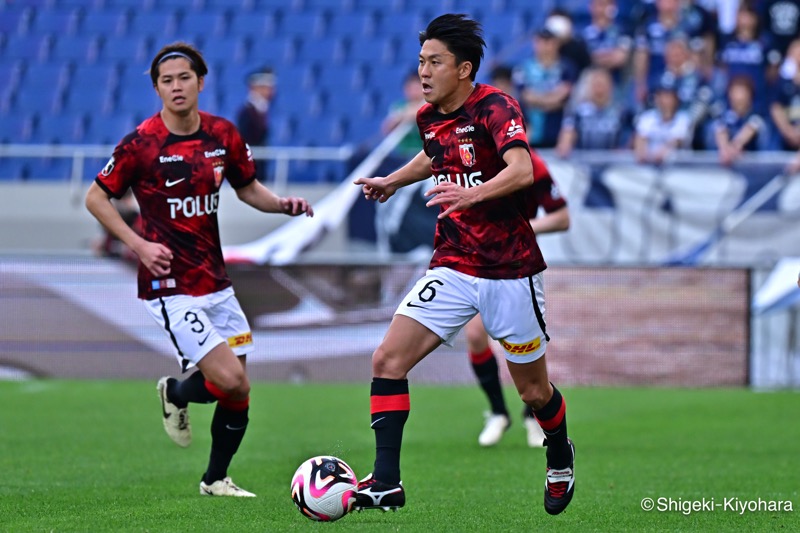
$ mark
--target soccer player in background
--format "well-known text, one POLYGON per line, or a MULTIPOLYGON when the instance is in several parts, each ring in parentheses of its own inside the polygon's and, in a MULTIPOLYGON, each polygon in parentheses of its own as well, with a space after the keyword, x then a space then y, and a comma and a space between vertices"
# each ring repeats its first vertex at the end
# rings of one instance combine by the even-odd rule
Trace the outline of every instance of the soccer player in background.
POLYGON ((544 507, 549 514, 558 514, 566 508, 574 493, 574 448, 568 437, 563 396, 548 380, 545 353, 548 338, 545 330, 542 272, 546 267, 528 220, 523 190, 534 183, 534 170, 543 168, 528 145, 522 112, 514 99, 492 87, 474 83, 485 45, 480 24, 462 15, 448 14, 435 18, 419 36, 421 46, 418 69, 426 102, 416 116, 424 148, 409 163, 385 177, 357 178, 366 198, 385 203, 399 188, 433 176, 436 184, 428 193, 435 196, 427 203, 440 206, 430 269, 401 302, 381 344, 373 353, 370 407, 376 442, 375 470, 359 482, 356 509, 395 509, 405 505, 405 493, 400 474, 400 454, 403 430, 410 408, 407 372, 442 343, 449 344, 461 328, 479 312, 490 336, 499 340, 505 350, 508 368, 522 400, 532 407, 548 439, 544 507))
POLYGON ((165 377, 159 380, 157 388, 162 407, 164 428, 171 439, 182 448, 192 443, 187 404, 217 402, 211 425, 212 444, 208 466, 200 482, 200 495, 250 497, 255 495, 236 486, 226 472, 244 436, 248 421, 250 383, 246 371, 246 355, 254 350, 251 331, 226 272, 220 242, 217 212, 221 182, 227 178, 240 200, 263 212, 313 216, 313 210, 304 198, 279 197, 256 180, 252 154, 231 122, 198 110, 198 101, 208 69, 200 52, 187 43, 175 43, 162 48, 151 62, 150 75, 163 109, 140 124, 117 145, 106 167, 100 172, 86 195, 86 207, 94 217, 139 256, 138 293, 150 315, 164 329, 184 372, 195 365, 198 369, 183 381, 165 377), (131 188, 141 209, 141 234, 131 230, 110 201, 121 197, 131 188))
MULTIPOLYGON (((479 383, 489 402, 491 410, 488 415, 483 429, 479 435, 478 441, 481 446, 492 446, 498 443, 511 424, 508 409, 504 399, 498 364, 489 343, 489 338, 480 316, 477 315, 464 326, 467 342, 468 354, 472 368, 479 383)), ((527 200, 527 215, 535 235, 565 231, 569 228, 570 221, 567 203, 543 163, 538 158, 534 160, 534 184, 526 190, 527 200), (537 216, 540 205, 545 213, 542 217, 537 216)), ((545 446, 545 435, 535 417, 534 411, 529 405, 525 405, 523 419, 527 435, 527 442, 530 447, 539 448, 545 446)))

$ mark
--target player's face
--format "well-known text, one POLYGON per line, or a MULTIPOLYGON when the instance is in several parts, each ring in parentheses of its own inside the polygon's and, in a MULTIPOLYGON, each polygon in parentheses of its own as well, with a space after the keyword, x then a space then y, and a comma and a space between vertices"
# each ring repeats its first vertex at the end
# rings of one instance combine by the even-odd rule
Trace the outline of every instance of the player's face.
POLYGON ((421 79, 423 96, 426 102, 436 105, 449 101, 455 94, 462 80, 469 77, 472 65, 468 62, 463 62, 459 65, 456 64, 456 56, 448 50, 444 43, 435 39, 428 39, 423 44, 419 56, 419 64, 418 71, 421 79))
POLYGON ((159 74, 157 80, 156 91, 161 99, 165 110, 180 115, 196 112, 198 105, 198 96, 203 87, 204 80, 196 75, 187 59, 180 57, 163 61, 159 68, 159 74))

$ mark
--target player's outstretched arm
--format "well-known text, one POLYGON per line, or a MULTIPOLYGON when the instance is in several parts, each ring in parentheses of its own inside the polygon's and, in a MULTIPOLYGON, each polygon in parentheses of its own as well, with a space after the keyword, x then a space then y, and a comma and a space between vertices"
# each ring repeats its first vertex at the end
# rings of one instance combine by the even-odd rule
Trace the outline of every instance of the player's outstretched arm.
POLYGON ((108 194, 96 183, 92 183, 86 196, 85 203, 87 210, 111 233, 134 251, 147 269, 156 277, 164 276, 170 274, 170 264, 173 257, 172 253, 165 245, 148 241, 139 236, 123 219, 116 207, 112 204, 108 194))
POLYGON ((414 158, 405 165, 388 176, 368 178, 364 177, 357 178, 353 183, 357 185, 362 185, 362 189, 366 199, 371 200, 376 200, 382 203, 387 200, 401 187, 415 183, 431 176, 431 159, 426 155, 424 151, 420 151, 414 158))
POLYGON ((472 187, 468 189, 447 181, 438 184, 426 192, 426 196, 437 195, 428 202, 427 207, 444 204, 448 206, 437 218, 442 219, 448 216, 453 212, 467 209, 476 203, 502 197, 529 186, 533 184, 533 169, 530 153, 527 148, 515 147, 506 151, 502 157, 508 165, 493 178, 476 187, 472 187))
POLYGON ((307 216, 313 216, 313 208, 304 198, 296 197, 280 197, 274 193, 258 181, 254 181, 246 186, 236 190, 237 197, 242 201, 260 211, 270 213, 280 213, 292 216, 297 216, 303 214, 307 216))

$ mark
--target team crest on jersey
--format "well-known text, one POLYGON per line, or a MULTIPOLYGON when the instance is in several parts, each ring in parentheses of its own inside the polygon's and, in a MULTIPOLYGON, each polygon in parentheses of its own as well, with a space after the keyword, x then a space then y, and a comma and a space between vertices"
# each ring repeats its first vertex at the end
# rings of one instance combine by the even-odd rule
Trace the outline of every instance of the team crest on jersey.
POLYGON ((115 165, 115 158, 112 156, 100 173, 104 176, 109 176, 113 170, 115 165))
POLYGON ((462 162, 464 166, 471 167, 475 164, 475 159, 476 159, 474 146, 470 143, 471 144, 463 144, 459 145, 459 149, 462 162))
POLYGON ((217 187, 219 187, 223 179, 224 175, 224 163, 220 162, 219 163, 215 163, 213 168, 215 185, 217 187))

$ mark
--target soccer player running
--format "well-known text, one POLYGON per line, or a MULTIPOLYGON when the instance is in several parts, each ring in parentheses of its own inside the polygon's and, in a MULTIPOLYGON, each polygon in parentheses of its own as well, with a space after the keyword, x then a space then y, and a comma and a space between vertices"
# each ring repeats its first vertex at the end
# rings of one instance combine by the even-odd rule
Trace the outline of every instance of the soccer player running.
MULTIPOLYGON (((477 380, 488 400, 491 410, 486 418, 485 425, 478 438, 479 444, 484 447, 496 445, 510 426, 511 421, 504 397, 498 364, 489 343, 489 338, 480 316, 478 314, 464 326, 467 342, 468 355, 477 380)), ((526 190, 527 200, 527 216, 536 235, 567 230, 570 224, 569 210, 566 202, 543 162, 537 157, 534 161, 534 184, 526 190), (540 205, 546 214, 537 218, 540 205)), ((534 411, 529 405, 524 405, 523 418, 529 447, 538 448, 545 446, 545 436, 541 427, 535 418, 534 411)))
POLYGON ((547 513, 558 514, 566 508, 574 493, 574 448, 567 435, 564 398, 548 380, 545 353, 548 338, 545 330, 542 272, 546 267, 528 220, 524 190, 534 183, 534 171, 542 171, 540 161, 528 146, 522 113, 517 101, 493 87, 474 83, 485 45, 480 25, 464 15, 448 14, 435 18, 419 36, 421 46, 418 69, 426 102, 417 113, 417 121, 424 148, 409 163, 386 177, 358 178, 366 198, 385 203, 399 188, 433 176, 436 184, 428 193, 434 196, 427 205, 441 205, 430 269, 401 302, 385 336, 372 358, 371 419, 376 441, 375 470, 359 482, 356 509, 395 509, 405 505, 405 493, 400 474, 400 453, 403 430, 410 408, 407 372, 442 343, 449 344, 461 328, 479 312, 489 334, 500 341, 505 351, 508 368, 522 400, 532 408, 547 437, 547 468, 544 503, 547 513))
POLYGON ((164 329, 184 372, 194 365, 199 369, 183 381, 165 377, 159 380, 157 389, 162 405, 164 429, 177 445, 187 447, 192 438, 187 407, 189 403, 217 403, 211 424, 212 443, 209 464, 200 482, 201 495, 251 497, 256 495, 236 486, 226 472, 244 436, 248 421, 250 383, 246 371, 246 355, 253 352, 252 333, 227 275, 221 248, 217 213, 221 181, 227 178, 240 200, 263 212, 313 216, 313 210, 304 198, 277 196, 256 180, 252 154, 234 126, 225 119, 198 110, 198 101, 208 69, 200 52, 187 43, 173 43, 162 48, 151 62, 150 75, 155 90, 162 102, 162 109, 121 140, 105 168, 100 172, 86 195, 86 207, 98 221, 134 251, 139 258, 138 293, 150 315, 164 329), (141 208, 141 236, 128 227, 109 199, 121 197, 131 188, 141 208))

